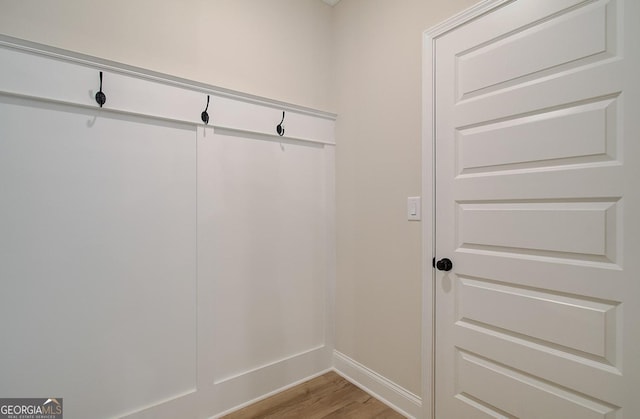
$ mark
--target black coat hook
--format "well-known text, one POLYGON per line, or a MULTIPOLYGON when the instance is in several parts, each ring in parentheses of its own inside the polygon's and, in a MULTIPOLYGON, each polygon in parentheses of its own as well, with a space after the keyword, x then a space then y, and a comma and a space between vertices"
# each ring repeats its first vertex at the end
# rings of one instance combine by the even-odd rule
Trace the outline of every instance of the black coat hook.
POLYGON ((99 72, 100 84, 100 88, 99 92, 96 93, 95 98, 96 101, 99 105, 102 108, 106 101, 106 95, 102 92, 103 76, 103 72, 101 71, 99 72))
POLYGON ((208 109, 210 98, 210 97, 211 96, 207 95, 207 104, 205 109, 201 114, 201 119, 205 124, 206 126, 209 122, 209 116, 207 111, 208 109))
POLYGON ((279 136, 283 136, 285 132, 285 129, 283 125, 284 120, 285 116, 285 111, 283 111, 282 119, 280 123, 277 125, 276 130, 279 136))

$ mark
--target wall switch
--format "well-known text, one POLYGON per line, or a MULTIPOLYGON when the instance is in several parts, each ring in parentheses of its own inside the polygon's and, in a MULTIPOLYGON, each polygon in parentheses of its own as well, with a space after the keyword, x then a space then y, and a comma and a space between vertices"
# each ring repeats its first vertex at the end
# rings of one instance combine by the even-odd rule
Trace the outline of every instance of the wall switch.
POLYGON ((413 220, 417 221, 421 220, 421 197, 407 197, 407 214, 408 220, 413 220))

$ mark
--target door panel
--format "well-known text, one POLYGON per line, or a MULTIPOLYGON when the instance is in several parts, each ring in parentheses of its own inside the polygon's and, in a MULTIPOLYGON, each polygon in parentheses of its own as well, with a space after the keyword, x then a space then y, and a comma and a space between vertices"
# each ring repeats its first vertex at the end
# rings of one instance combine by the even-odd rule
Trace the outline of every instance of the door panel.
POLYGON ((587 1, 517 0, 443 35, 435 41, 435 65, 436 257, 453 259, 453 271, 435 273, 435 409, 437 418, 513 417, 524 418, 640 418, 640 404, 632 392, 640 378, 636 353, 640 337, 633 323, 640 318, 640 290, 637 279, 639 246, 637 242, 640 189, 633 183, 640 179, 640 155, 638 146, 639 84, 633 74, 640 74, 636 40, 640 37, 632 16, 640 15, 639 3, 616 0, 587 1))
POLYGON ((493 40, 487 44, 472 48, 469 52, 464 52, 457 57, 458 71, 458 93, 462 97, 489 87, 497 87, 501 84, 548 69, 571 63, 575 66, 577 61, 606 51, 606 12, 604 6, 590 9, 582 13, 571 13, 561 19, 553 19, 533 26, 515 34, 506 34, 504 38, 493 40), (543 54, 530 54, 542 46, 546 49, 543 54), (495 65, 508 57, 509 65, 495 65), (555 41, 563 38, 563 42, 555 41), (590 28, 585 33, 584 28, 590 28))
POLYGON ((460 129, 455 132, 458 150, 457 175, 463 175, 531 168, 537 168, 603 161, 612 161, 616 159, 615 123, 617 112, 617 103, 615 99, 609 98, 590 103, 575 105, 556 110, 535 114, 529 114, 504 121, 488 124, 478 127, 460 129), (565 141, 565 138, 578 138, 583 138, 580 142, 565 141), (490 148, 493 153, 483 153, 490 148))
POLYGON ((615 362, 616 337, 616 317, 618 305, 612 302, 593 300, 502 284, 502 283, 463 277, 459 275, 457 284, 458 294, 456 302, 459 308, 458 318, 473 324, 491 325, 496 330, 500 329, 510 331, 512 335, 519 335, 551 346, 560 347, 564 350, 593 358, 605 363, 615 362), (504 311, 509 312, 510 316, 501 316, 504 311), (529 313, 537 313, 531 317, 529 313))
POLYGON ((616 203, 608 201, 582 202, 520 202, 505 201, 498 203, 466 203, 457 205, 458 247, 493 250, 502 248, 515 254, 547 254, 566 259, 581 259, 611 261, 615 260, 616 203))
POLYGON ((554 384, 485 358, 460 350, 456 350, 456 366, 459 371, 459 386, 457 390, 462 400, 467 399, 473 400, 498 416, 531 418, 544 417, 573 418, 587 419, 606 418, 617 409, 615 406, 594 400, 588 397, 554 384), (502 409, 494 407, 499 405, 502 409))

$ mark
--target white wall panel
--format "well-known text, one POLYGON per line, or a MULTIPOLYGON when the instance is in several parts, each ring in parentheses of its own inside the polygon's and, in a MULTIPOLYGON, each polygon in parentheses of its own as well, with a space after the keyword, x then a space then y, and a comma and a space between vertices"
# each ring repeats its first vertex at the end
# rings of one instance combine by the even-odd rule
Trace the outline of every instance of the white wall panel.
POLYGON ((0 393, 5 396, 22 397, 38 394, 54 394, 64 398, 65 414, 71 417, 113 417, 196 390, 196 261, 195 257, 196 163, 194 129, 185 125, 151 124, 144 120, 101 112, 0 97, 0 187, 3 203, 0 207, 0 276, 4 288, 0 296, 0 334, 4 336, 0 361, 0 393), (33 129, 35 120, 40 128, 33 129))
MULTIPOLYGON (((210 251, 212 278, 216 285, 212 303, 215 308, 214 338, 216 343, 216 382, 220 380, 321 345, 324 340, 325 275, 324 222, 324 152, 321 146, 307 146, 216 135, 199 142, 200 163, 212 168, 206 175, 203 168, 200 174, 211 176, 211 190, 199 189, 212 200, 211 213, 202 207, 199 216, 210 220, 213 240, 210 251)), ((208 183, 208 179, 202 179, 203 185, 208 183)))
POLYGON ((148 418, 211 417, 328 369, 331 364, 332 343, 329 307, 333 297, 333 222, 334 118, 332 114, 223 90, 83 56, 10 43, 0 38, 0 194, 0 277, 4 287, 0 297, 0 334, 13 337, 4 344, 0 365, 0 394, 10 396, 53 395, 64 398, 65 413, 70 417, 113 417, 148 418), (101 110, 94 100, 102 68, 107 104, 101 110), (209 94, 210 126, 206 127, 199 120, 209 94), (279 137, 274 130, 285 110, 285 136, 279 137))

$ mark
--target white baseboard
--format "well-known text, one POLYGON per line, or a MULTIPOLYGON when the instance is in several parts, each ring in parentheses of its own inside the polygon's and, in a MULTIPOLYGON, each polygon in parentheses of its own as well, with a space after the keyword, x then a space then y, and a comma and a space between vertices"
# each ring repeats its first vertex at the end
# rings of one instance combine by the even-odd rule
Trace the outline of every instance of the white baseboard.
POLYGON ((241 404, 222 412, 210 417, 209 419, 218 419, 223 417, 234 412, 275 395, 320 376, 332 371, 332 369, 328 369, 321 371, 282 387, 260 396, 254 399, 241 404))
POLYGON ((421 398, 386 378, 338 351, 334 350, 333 359, 334 368, 336 372, 354 384, 408 418, 417 418, 421 416, 422 408, 422 403, 421 398))
POLYGON ((199 389, 202 395, 200 402, 201 411, 215 413, 212 417, 217 418, 282 391, 292 386, 303 382, 320 374, 331 370, 332 362, 332 348, 324 345, 274 361, 256 368, 252 368, 230 377, 220 377, 205 388, 199 389))

